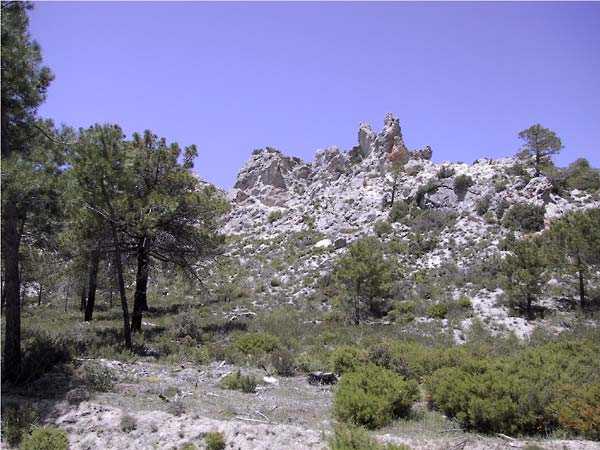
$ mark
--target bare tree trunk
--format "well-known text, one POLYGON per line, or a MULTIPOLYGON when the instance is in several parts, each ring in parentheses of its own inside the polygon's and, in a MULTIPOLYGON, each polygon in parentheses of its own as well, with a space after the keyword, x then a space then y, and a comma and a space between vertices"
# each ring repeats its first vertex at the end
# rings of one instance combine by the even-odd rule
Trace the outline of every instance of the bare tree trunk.
POLYGON ((96 247, 92 255, 88 283, 88 292, 87 301, 85 307, 84 321, 91 321, 92 319, 95 302, 95 299, 97 287, 97 276, 99 268, 99 264, 100 254, 96 247))
POLYGON ((11 381, 15 381, 19 372, 21 361, 20 343, 21 339, 21 310, 19 260, 20 232, 19 233, 17 206, 16 201, 9 199, 4 206, 2 213, 2 252, 4 253, 6 317, 4 345, 3 351, 2 378, 11 381))
POLYGON ((357 282, 355 294, 354 305, 354 323, 355 325, 359 325, 360 321, 360 284, 361 283, 357 282))
POLYGON ((41 306, 43 293, 43 286, 40 282, 39 284, 38 293, 38 306, 41 306))
POLYGON ((580 304, 582 310, 586 309, 585 308, 585 285, 584 280, 583 269, 580 267, 578 271, 579 281, 580 304))
POLYGON ((66 313, 68 309, 68 303, 70 291, 70 285, 67 285, 66 291, 65 294, 65 303, 64 312, 66 313))
POLYGON ((134 297, 134 304, 131 328, 132 332, 141 331, 142 319, 143 311, 148 310, 147 301, 147 287, 149 275, 149 263, 148 240, 147 236, 140 239, 138 246, 137 264, 138 263, 136 278, 136 289, 134 297))
POLYGON ((528 320, 533 320, 532 302, 532 298, 531 294, 528 293, 527 296, 527 307, 526 305, 527 310, 527 314, 528 320))

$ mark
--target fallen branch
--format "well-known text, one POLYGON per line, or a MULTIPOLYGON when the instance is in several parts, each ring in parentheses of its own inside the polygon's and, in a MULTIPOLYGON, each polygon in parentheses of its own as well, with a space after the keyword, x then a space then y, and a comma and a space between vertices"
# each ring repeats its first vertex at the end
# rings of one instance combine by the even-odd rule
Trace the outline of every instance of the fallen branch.
POLYGON ((263 418, 269 422, 270 422, 269 418, 265 415, 259 411, 257 410, 255 410, 255 413, 259 415, 263 418))
POLYGON ((234 418, 241 420, 255 422, 264 423, 268 424, 270 423, 263 420, 254 419, 241 416, 237 416, 234 418))

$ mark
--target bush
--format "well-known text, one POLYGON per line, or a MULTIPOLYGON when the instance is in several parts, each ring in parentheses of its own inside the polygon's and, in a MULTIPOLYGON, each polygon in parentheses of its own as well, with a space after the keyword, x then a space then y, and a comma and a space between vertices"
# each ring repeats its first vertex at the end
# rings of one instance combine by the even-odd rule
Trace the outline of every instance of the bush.
POLYGON ((188 336, 194 339, 198 342, 201 342, 202 334, 202 329, 199 322, 197 318, 187 312, 178 315, 175 319, 173 323, 173 336, 177 339, 183 339, 188 336))
POLYGON ((271 355, 271 363, 275 370, 278 375, 283 376, 289 376, 293 375, 295 367, 295 359, 293 354, 290 350, 283 348, 276 348, 271 355))
MULTIPOLYGON (((437 370, 430 378, 427 385, 433 406, 448 416, 456 418, 465 428, 487 433, 547 433, 558 427, 560 422, 560 412, 556 405, 565 405, 566 416, 584 405, 577 403, 581 391, 560 390, 566 384, 600 383, 600 362, 597 357, 600 346, 588 343, 563 342, 525 350, 516 355, 491 359, 469 360, 456 367, 437 370)), ((592 393, 589 397, 592 408, 598 408, 597 398, 592 393)), ((579 422, 576 416, 573 423, 579 422)))
POLYGON ((49 371, 57 364, 67 362, 71 360, 71 356, 66 346, 49 336, 35 336, 32 341, 28 343, 27 348, 23 356, 21 366, 15 384, 22 385, 27 385, 40 378, 49 371))
POLYGON ((474 185, 474 183, 471 177, 463 174, 456 177, 454 181, 454 191, 457 193, 464 193, 470 187, 474 185))
POLYGON ((366 351, 355 346, 346 345, 336 348, 331 354, 330 359, 332 371, 339 375, 349 372, 354 371, 363 366, 366 360, 366 351))
POLYGON ((2 405, 2 422, 1 435, 11 447, 17 447, 24 435, 28 433, 38 417, 38 411, 32 406, 27 404, 7 403, 6 405, 2 405))
POLYGON ((334 412, 341 421, 351 424, 362 426, 371 429, 379 428, 389 423, 392 419, 408 415, 413 404, 418 398, 418 386, 415 380, 407 381, 402 377, 389 370, 371 364, 347 373, 343 376, 334 393, 334 412))
POLYGON ((545 207, 526 203, 515 203, 505 215, 502 224, 507 228, 513 230, 518 230, 526 232, 534 232, 542 230, 544 226, 545 207))
POLYGON ((167 412, 177 417, 178 417, 185 413, 186 412, 186 408, 182 400, 178 399, 178 400, 171 401, 167 406, 167 412))
POLYGON ((398 201, 393 204, 388 216, 388 220, 390 223, 394 223, 402 221, 406 217, 410 214, 410 205, 403 201, 398 201))
POLYGON ((600 187, 600 171, 591 167, 588 160, 584 158, 580 158, 569 165, 565 172, 565 177, 566 183, 569 189, 577 189, 589 192, 599 191, 600 187))
POLYGON ((422 208, 424 207, 423 203, 426 194, 436 192, 439 188, 439 184, 433 180, 429 180, 426 184, 419 186, 415 198, 415 202, 418 206, 422 208))
POLYGON ((468 309, 472 307, 472 303, 470 299, 464 296, 461 296, 458 301, 458 304, 461 308, 468 309))
POLYGON ((487 195, 477 200, 476 205, 476 211, 479 216, 483 216, 487 213, 491 203, 491 196, 487 195))
POLYGON ((249 333, 239 336, 233 343, 233 347, 242 353, 248 355, 257 355, 263 353, 271 353, 282 345, 279 338, 268 333, 249 333))
POLYGON ((200 365, 204 365, 210 363, 212 359, 210 353, 210 352, 206 346, 200 346, 202 347, 197 347, 192 350, 191 356, 194 363, 200 365))
POLYGON ((111 390, 114 384, 114 379, 111 370, 107 367, 95 362, 85 363, 81 370, 83 380, 90 390, 101 392, 107 392, 111 390))
POLYGON ((388 317, 396 323, 406 323, 410 322, 415 319, 416 305, 415 301, 401 301, 396 303, 395 303, 394 307, 388 312, 388 317))
POLYGON ((427 315, 432 318, 443 319, 445 318, 448 312, 448 305, 444 303, 436 303, 438 304, 431 305, 428 310, 427 315))
POLYGON ((30 435, 25 436, 20 447, 21 450, 68 450, 68 440, 67 433, 64 429, 50 428, 40 428, 32 431, 30 435))
POLYGON ((364 428, 349 426, 343 424, 339 424, 335 427, 333 436, 327 440, 330 450, 410 450, 410 447, 403 445, 397 445, 390 443, 384 446, 380 444, 374 439, 370 437, 368 433, 364 428))
POLYGON ((567 384, 560 387, 557 397, 550 408, 558 417, 560 424, 569 429, 587 438, 595 440, 600 440, 600 383, 578 385, 567 384))
POLYGON ((451 177, 455 174, 455 169, 450 166, 444 165, 438 170, 437 175, 438 179, 443 179, 451 177))
POLYGON ((268 219, 269 223, 273 223, 276 221, 277 221, 282 218, 283 214, 281 211, 277 210, 275 211, 273 211, 269 214, 268 219))
POLYGON ((232 374, 225 376, 222 382, 222 386, 226 389, 233 390, 240 390, 245 393, 254 393, 256 389, 257 383, 257 379, 253 376, 246 376, 242 375, 240 369, 235 370, 232 374))
POLYGON ((500 220, 502 219, 506 210, 509 206, 508 202, 504 199, 502 199, 498 204, 495 211, 496 213, 496 217, 499 221, 500 220))
POLYGON ((390 234, 393 232, 393 228, 389 222, 379 220, 381 221, 376 222, 374 229, 375 233, 380 237, 384 235, 390 234))
POLYGON ((137 422, 136 418, 131 415, 127 414, 126 414, 121 417, 120 422, 120 430, 123 432, 129 433, 137 428, 137 422))
POLYGON ((208 450, 224 450, 226 446, 225 438, 223 434, 219 432, 210 432, 204 435, 204 441, 206 444, 208 450))

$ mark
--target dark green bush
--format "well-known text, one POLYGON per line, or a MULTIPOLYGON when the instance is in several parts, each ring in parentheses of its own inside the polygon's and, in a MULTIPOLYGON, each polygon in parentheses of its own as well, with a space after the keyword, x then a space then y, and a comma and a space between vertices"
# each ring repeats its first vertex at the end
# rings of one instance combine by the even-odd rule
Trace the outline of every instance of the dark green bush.
POLYGON ((338 419, 344 422, 365 427, 369 429, 381 428, 395 418, 407 416, 413 404, 418 398, 418 384, 413 380, 406 381, 403 377, 389 370, 370 364, 345 374, 338 385, 334 394, 334 411, 338 419))
POLYGON ((281 342, 279 338, 268 333, 249 333, 239 336, 233 343, 233 347, 242 353, 248 355, 257 355, 263 353, 272 353, 273 351, 281 346, 281 342))
POLYGON ((223 433, 217 432, 210 432, 204 435, 204 441, 207 447, 207 450, 223 450, 226 448, 226 444, 225 439, 223 433))
POLYGON ((290 376, 294 374, 295 368, 295 358, 293 353, 289 349, 283 348, 276 348, 271 355, 271 363, 275 370, 278 375, 283 376, 290 376))
POLYGON ((388 221, 391 223, 401 222, 404 219, 410 214, 410 205, 406 202, 402 201, 398 201, 393 204, 388 216, 388 221))
POLYGON ((364 349, 354 346, 347 345, 336 348, 331 354, 330 358, 332 370, 334 373, 341 375, 347 372, 353 371, 364 365, 366 358, 366 352, 364 349))
POLYGON ((256 389, 257 383, 257 379, 253 376, 248 376, 242 375, 240 369, 238 369, 231 374, 230 374, 223 378, 222 382, 222 386, 226 389, 233 390, 240 390, 245 393, 254 393, 256 389))
POLYGON ((28 404, 8 403, 2 405, 2 422, 1 435, 11 447, 17 447, 24 435, 28 433, 38 417, 38 412, 34 407, 28 404))
POLYGON ((201 342, 202 336, 202 328, 200 325, 199 320, 188 312, 178 314, 173 323, 172 331, 173 335, 176 339, 182 339, 188 336, 194 339, 198 342, 201 342))
POLYGON ((283 214, 281 211, 277 210, 275 211, 273 211, 269 214, 268 219, 269 223, 273 223, 276 221, 277 221, 282 218, 283 214))
POLYGON ((568 189, 577 189, 590 192, 598 191, 600 188, 600 171, 590 166, 589 161, 584 158, 580 158, 569 165, 565 172, 565 179, 568 189))
POLYGON ((376 234, 380 237, 384 235, 390 234, 393 232, 393 228, 389 222, 385 221, 379 221, 375 223, 374 230, 376 234))
POLYGON ((561 386, 571 383, 598 383, 600 376, 600 361, 597 356, 600 348, 597 344, 564 342, 525 350, 513 356, 499 357, 492 360, 470 360, 456 367, 444 367, 434 373, 427 384, 433 406, 448 416, 458 419, 465 428, 485 432, 520 433, 548 433, 559 426, 560 415, 556 409, 555 400, 561 397, 561 404, 568 404, 569 399, 574 400, 572 396, 560 397, 561 386))
POLYGON ((89 389, 93 391, 103 392, 107 392, 111 390, 114 384, 114 378, 110 369, 96 362, 88 362, 79 370, 81 371, 83 380, 89 389))
POLYGON ((430 306, 428 310, 427 315, 432 318, 442 319, 446 318, 446 316, 448 312, 448 305, 444 303, 438 303, 430 306))
POLYGON ((502 199, 498 204, 495 211, 497 220, 501 220, 503 217, 505 212, 509 206, 508 202, 504 199, 502 199))
POLYGON ((533 232, 542 230, 544 226, 545 207, 526 203, 515 203, 504 216, 502 225, 511 230, 518 230, 526 232, 533 232))
POLYGON ((23 450, 68 450, 68 440, 67 433, 65 430, 54 428, 40 428, 32 431, 30 435, 25 436, 22 441, 20 449, 23 450))
POLYGON ((479 216, 483 216, 487 213, 489 208, 491 204, 491 196, 487 195, 477 200, 476 205, 476 211, 479 216))
POLYGON ((474 183, 471 177, 465 174, 457 176, 454 180, 454 189, 456 193, 461 193, 465 192, 468 188, 474 185, 474 183))
POLYGON ((472 307, 472 303, 470 299, 464 296, 461 296, 458 301, 458 305, 462 308, 463 308, 467 309, 472 307))
POLYGON ((61 340, 57 338, 56 339, 49 336, 38 335, 26 344, 26 348, 15 384, 22 385, 27 385, 38 379, 51 370, 55 365, 67 362, 71 360, 71 355, 67 348, 61 340))
POLYGON ((415 197, 415 201, 416 205, 423 209, 425 205, 423 203, 426 194, 436 192, 439 188, 440 185, 434 180, 429 180, 426 184, 420 185, 418 189, 415 197))
POLYGON ((367 431, 361 427, 348 426, 343 424, 339 424, 335 427, 333 436, 327 440, 328 442, 330 450, 411 450, 408 446, 389 443, 385 445, 379 444, 375 439, 370 437, 367 431))
POLYGON ((451 177, 455 174, 455 169, 450 166, 444 165, 442 166, 441 166, 437 173, 438 180, 439 179, 443 179, 451 177))

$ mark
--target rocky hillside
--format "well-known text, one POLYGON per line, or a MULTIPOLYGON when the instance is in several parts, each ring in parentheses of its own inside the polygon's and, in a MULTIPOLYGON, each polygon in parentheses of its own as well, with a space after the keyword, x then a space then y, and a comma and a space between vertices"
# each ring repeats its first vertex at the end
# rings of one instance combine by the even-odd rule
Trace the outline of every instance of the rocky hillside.
MULTIPOLYGON (((502 242, 514 235, 518 238, 544 229, 556 218, 571 210, 600 206, 598 192, 559 188, 556 181, 544 176, 534 177, 534 168, 518 157, 494 160, 483 158, 472 163, 431 162, 432 149, 407 150, 398 119, 387 114, 381 132, 375 133, 368 124, 361 124, 358 131, 358 144, 346 152, 333 147, 317 151, 314 162, 306 162, 271 148, 256 150, 241 169, 234 187, 228 194, 232 207, 223 230, 232 237, 225 266, 221 266, 213 285, 219 299, 251 296, 253 309, 284 303, 302 306, 314 299, 321 309, 330 310, 332 294, 327 292, 328 278, 347 245, 360 236, 377 234, 383 242, 386 260, 397 272, 392 303, 398 300, 454 303, 463 295, 472 301, 475 315, 501 330, 514 330, 520 337, 531 333, 535 325, 513 315, 500 301, 502 290, 492 282, 499 269, 499 261, 507 251, 502 242), (538 225, 523 224, 518 216, 509 213, 515 205, 541 213, 538 225), (400 162, 403 169, 395 173, 394 162, 400 162), (424 292, 424 284, 436 292, 424 292)), ((548 309, 560 309, 559 297, 570 290, 571 280, 553 280, 565 288, 548 294, 542 302, 548 309)), ((455 340, 462 340, 472 320, 468 318, 453 325, 455 340)), ((425 304, 417 308, 417 322, 428 322, 425 304)))
POLYGON ((421 150, 410 151, 405 147, 398 119, 387 113, 382 131, 374 133, 368 124, 362 123, 358 131, 358 145, 347 151, 341 151, 336 147, 318 150, 314 162, 305 162, 298 158, 286 156, 276 149, 255 150, 250 158, 241 169, 234 187, 228 195, 234 207, 227 220, 225 231, 229 233, 254 234, 258 232, 265 236, 300 230, 312 226, 329 237, 334 237, 343 229, 356 228, 368 233, 376 221, 387 218, 394 180, 390 169, 392 160, 403 162, 405 169, 398 181, 396 200, 410 200, 418 198, 420 188, 419 207, 430 209, 453 209, 469 217, 455 228, 463 233, 468 222, 477 224, 476 229, 484 234, 490 226, 476 214, 477 202, 484 198, 489 198, 489 211, 494 212, 505 201, 510 205, 522 201, 546 207, 546 222, 570 209, 599 205, 585 193, 574 191, 563 197, 554 193, 552 183, 544 176, 533 178, 533 169, 524 169, 516 158, 491 159, 483 158, 471 164, 443 162, 438 164, 431 161, 432 149, 428 146, 421 150), (455 180, 462 175, 470 177, 474 183, 462 192, 454 187, 455 180))

